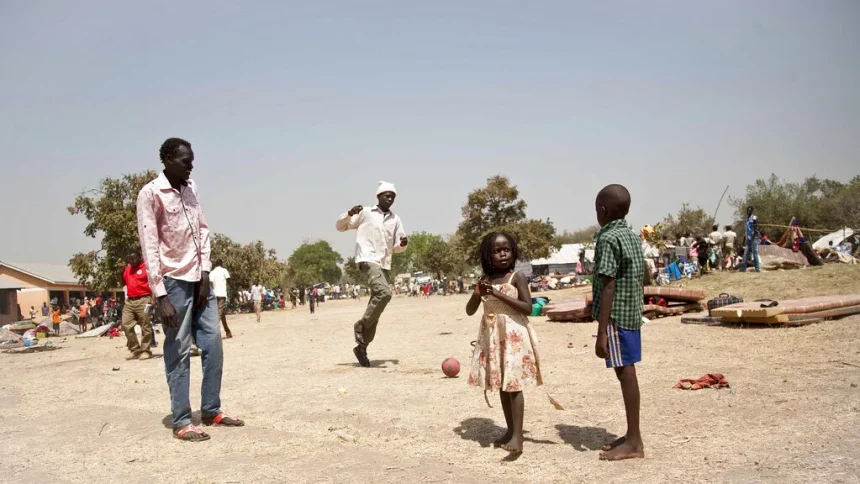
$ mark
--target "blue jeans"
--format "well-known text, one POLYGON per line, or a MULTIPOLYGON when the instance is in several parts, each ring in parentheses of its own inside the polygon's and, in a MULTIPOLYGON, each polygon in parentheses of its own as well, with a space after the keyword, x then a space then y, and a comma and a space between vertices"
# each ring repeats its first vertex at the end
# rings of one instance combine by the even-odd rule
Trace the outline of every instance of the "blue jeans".
POLYGON ((223 361, 223 353, 216 298, 211 290, 206 308, 202 312, 194 313, 193 304, 196 283, 172 279, 163 278, 169 300, 176 310, 178 329, 164 327, 164 336, 163 345, 165 369, 170 393, 173 428, 183 427, 191 423, 192 412, 189 395, 190 389, 190 353, 193 335, 201 354, 203 376, 202 381, 201 412, 203 416, 217 416, 220 412, 220 395, 223 361))
POLYGON ((756 272, 760 272, 760 261, 758 251, 758 246, 759 244, 757 239, 747 239, 743 258, 743 262, 740 269, 741 271, 745 271, 747 268, 748 261, 751 256, 754 260, 754 267, 756 272))

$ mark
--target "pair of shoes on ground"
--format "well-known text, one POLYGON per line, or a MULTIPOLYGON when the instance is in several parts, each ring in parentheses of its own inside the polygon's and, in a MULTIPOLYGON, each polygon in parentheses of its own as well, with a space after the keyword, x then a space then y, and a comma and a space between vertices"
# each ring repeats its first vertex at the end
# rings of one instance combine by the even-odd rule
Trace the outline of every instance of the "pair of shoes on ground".
MULTIPOLYGON (((197 442, 209 440, 211 436, 191 423, 185 426, 174 428, 173 433, 174 437, 180 440, 197 442)), ((244 421, 236 417, 230 416, 222 412, 215 416, 203 416, 202 421, 203 425, 210 426, 216 425, 220 426, 237 427, 241 427, 245 425, 244 421)))

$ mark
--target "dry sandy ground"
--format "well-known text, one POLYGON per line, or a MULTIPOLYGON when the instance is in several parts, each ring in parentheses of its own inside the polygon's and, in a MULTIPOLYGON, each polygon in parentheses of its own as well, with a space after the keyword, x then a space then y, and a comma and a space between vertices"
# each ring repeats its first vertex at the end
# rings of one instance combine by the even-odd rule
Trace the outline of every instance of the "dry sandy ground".
MULTIPOLYGON (((235 338, 224 342, 226 358, 222 396, 225 410, 247 419, 243 429, 213 428, 209 443, 185 443, 174 440, 167 427, 169 403, 161 359, 126 362, 122 339, 67 340, 55 351, 26 354, 0 353, 3 376, 0 393, 0 481, 25 483, 280 482, 621 482, 859 482, 860 465, 860 316, 799 328, 741 329, 687 325, 674 318, 656 320, 643 328, 644 360, 639 367, 647 459, 616 463, 598 462, 598 447, 626 430, 620 392, 614 377, 593 354, 595 324, 560 324, 535 317, 548 389, 567 409, 557 412, 539 389, 526 392, 526 452, 516 460, 489 444, 505 423, 494 394, 488 409, 480 392, 466 386, 464 372, 456 380, 442 377, 440 362, 453 355, 467 366, 479 319, 464 316, 465 296, 425 299, 396 298, 387 310, 370 353, 375 368, 357 368, 351 352, 351 327, 365 302, 327 302, 313 319, 305 310, 267 313, 260 325, 244 314, 230 319, 235 338), (692 391, 672 390, 677 379, 698 377, 709 372, 724 372, 733 389, 692 391), (355 443, 338 439, 336 429, 358 437, 355 443)), ((731 276, 754 278, 766 285, 780 273, 731 276)), ((193 358, 192 388, 200 384, 200 360, 193 358)), ((193 407, 199 408, 199 391, 192 394, 193 407)))

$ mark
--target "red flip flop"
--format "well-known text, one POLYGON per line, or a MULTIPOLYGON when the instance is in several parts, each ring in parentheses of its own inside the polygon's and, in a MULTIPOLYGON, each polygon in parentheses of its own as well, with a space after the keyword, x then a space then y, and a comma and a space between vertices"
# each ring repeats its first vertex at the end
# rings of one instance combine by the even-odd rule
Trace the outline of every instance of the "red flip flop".
POLYGON ((240 427, 245 425, 244 421, 236 417, 230 416, 223 412, 213 417, 203 417, 202 420, 203 424, 207 426, 218 425, 236 427, 240 427))
POLYGON ((190 424, 180 428, 174 428, 173 433, 174 437, 183 441, 205 441, 210 439, 210 436, 197 427, 192 424, 190 424))

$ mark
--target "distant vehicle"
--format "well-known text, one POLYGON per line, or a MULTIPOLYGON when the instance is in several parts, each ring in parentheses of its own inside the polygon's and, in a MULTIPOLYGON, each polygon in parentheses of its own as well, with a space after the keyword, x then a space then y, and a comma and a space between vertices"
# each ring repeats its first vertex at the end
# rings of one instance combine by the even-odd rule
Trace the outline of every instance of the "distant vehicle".
POLYGON ((423 272, 418 271, 420 272, 417 272, 413 273, 413 281, 418 284, 424 284, 431 281, 431 277, 423 272))

